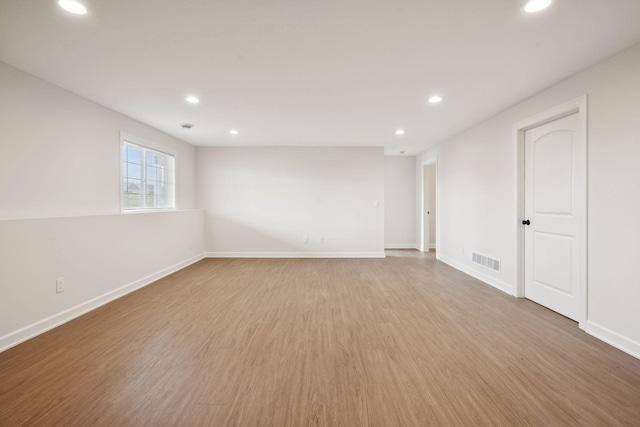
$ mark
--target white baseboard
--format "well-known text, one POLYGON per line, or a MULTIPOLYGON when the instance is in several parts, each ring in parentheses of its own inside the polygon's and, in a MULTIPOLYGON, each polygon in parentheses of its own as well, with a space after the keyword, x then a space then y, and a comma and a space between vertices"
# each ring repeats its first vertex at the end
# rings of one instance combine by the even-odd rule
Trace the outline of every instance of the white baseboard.
POLYGON ((136 290, 146 286, 166 276, 182 269, 204 258, 203 254, 194 257, 164 269, 158 272, 145 277, 92 299, 15 331, 0 337, 0 353, 19 344, 54 328, 72 320, 86 313, 136 290))
POLYGON ((204 257, 211 258, 385 258, 384 252, 207 252, 204 257))
POLYGON ((469 275, 504 292, 510 295, 514 295, 514 290, 513 286, 489 276, 482 273, 476 270, 466 266, 458 262, 446 257, 439 253, 437 253, 435 258, 469 275))
POLYGON ((419 244, 415 243, 392 243, 390 244, 385 244, 385 249, 417 249, 419 244))
POLYGON ((640 343, 589 320, 587 320, 585 331, 589 334, 634 357, 640 359, 640 343))
POLYGON ((435 243, 431 243, 430 245, 429 243, 429 248, 432 249, 436 249, 436 245, 435 243))
MULTIPOLYGON (((589 320, 586 323, 585 331, 591 335, 636 358, 640 359, 640 343, 607 328, 597 324, 589 320)), ((514 295, 514 288, 508 284, 463 265, 440 254, 436 254, 436 258, 441 261, 508 294, 514 295)))
MULTIPOLYGON (((101 306, 148 285, 166 276, 182 269, 204 258, 385 258, 384 252, 207 252, 179 263, 114 290, 42 320, 0 337, 0 353, 19 344, 78 317, 101 306)), ((588 320, 585 331, 591 335, 636 358, 640 359, 640 343, 598 324, 588 320)), ((467 267, 438 253, 437 259, 463 272, 508 294, 513 294, 513 287, 503 282, 467 267)))

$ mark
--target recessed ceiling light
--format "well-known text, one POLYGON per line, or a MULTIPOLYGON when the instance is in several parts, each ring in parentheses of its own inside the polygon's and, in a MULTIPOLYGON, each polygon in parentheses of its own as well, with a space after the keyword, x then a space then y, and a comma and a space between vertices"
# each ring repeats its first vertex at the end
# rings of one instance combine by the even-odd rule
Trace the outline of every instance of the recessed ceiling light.
POLYGON ((195 96, 189 96, 185 98, 186 101, 193 104, 196 104, 200 102, 198 98, 195 96))
POLYGON ((432 95, 428 100, 428 102, 433 104, 438 103, 439 103, 442 101, 442 97, 438 95, 432 95))
POLYGON ((405 133, 406 132, 402 129, 397 129, 395 132, 396 135, 404 135, 405 133))
POLYGON ((232 135, 238 135, 239 133, 239 131, 235 129, 233 129, 228 132, 232 135))
POLYGON ((552 2, 552 0, 529 0, 526 4, 524 8, 525 12, 530 13, 535 13, 543 10, 550 6, 552 2))
POLYGON ((77 1, 73 0, 59 0, 58 5, 65 10, 71 13, 79 15, 83 15, 87 14, 88 10, 84 5, 77 1))

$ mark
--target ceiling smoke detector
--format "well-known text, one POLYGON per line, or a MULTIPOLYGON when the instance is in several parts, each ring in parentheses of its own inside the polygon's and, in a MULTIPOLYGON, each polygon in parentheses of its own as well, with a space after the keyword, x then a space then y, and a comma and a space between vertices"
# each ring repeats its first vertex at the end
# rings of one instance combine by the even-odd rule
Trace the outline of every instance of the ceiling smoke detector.
POLYGON ((194 127, 194 125, 190 123, 185 123, 181 124, 181 126, 183 129, 190 129, 194 127))

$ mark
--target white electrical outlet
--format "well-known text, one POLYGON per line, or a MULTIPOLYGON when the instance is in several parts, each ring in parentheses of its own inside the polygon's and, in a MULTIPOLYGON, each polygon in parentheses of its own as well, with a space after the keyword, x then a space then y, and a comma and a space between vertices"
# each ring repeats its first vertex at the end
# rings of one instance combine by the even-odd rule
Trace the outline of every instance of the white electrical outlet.
POLYGON ((378 208, 380 207, 380 203, 379 201, 375 201, 374 204, 374 208, 378 208))
POLYGON ((304 244, 308 244, 309 243, 309 239, 308 237, 304 237, 304 244))
POLYGON ((320 237, 319 239, 319 243, 322 244, 324 243, 324 237, 320 237))
POLYGON ((56 279, 56 293, 60 293, 64 292, 64 277, 59 277, 61 278, 56 279))

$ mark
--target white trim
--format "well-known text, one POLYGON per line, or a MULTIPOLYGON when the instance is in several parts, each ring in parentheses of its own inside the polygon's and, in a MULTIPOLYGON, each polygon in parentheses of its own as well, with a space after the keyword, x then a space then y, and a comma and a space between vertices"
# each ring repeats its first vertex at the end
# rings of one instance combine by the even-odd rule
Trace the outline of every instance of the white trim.
MULTIPOLYGON (((430 243, 429 246, 430 249, 436 249, 436 243, 430 243)), ((437 218, 436 219, 437 221, 437 218)))
POLYGON ((521 121, 513 125, 512 136, 515 146, 515 156, 514 160, 516 175, 514 216, 516 259, 516 265, 514 281, 516 285, 514 291, 516 297, 524 298, 524 234, 521 221, 524 217, 524 139, 525 131, 559 119, 575 113, 579 113, 581 136, 583 140, 584 153, 582 153, 585 168, 584 173, 584 185, 581 189, 583 204, 580 221, 581 238, 580 255, 580 266, 581 276, 578 280, 580 304, 580 310, 578 322, 580 328, 585 329, 588 316, 587 309, 588 298, 587 273, 587 247, 588 243, 587 226, 587 217, 588 201, 587 197, 588 157, 588 99, 585 95, 530 118, 521 121))
POLYGON ((384 252, 207 252, 203 255, 208 258, 385 258, 384 252))
MULTIPOLYGON (((43 220, 67 218, 79 218, 103 216, 111 216, 122 215, 126 213, 104 212, 106 213, 96 213, 79 215, 73 214, 50 216, 31 216, 11 218, 0 218, 0 222, 7 221, 43 220)), ((156 210, 136 211, 127 211, 126 214, 143 214, 168 213, 179 212, 198 211, 202 209, 174 209, 166 210, 154 209, 156 210)))
MULTIPOLYGON (((147 140, 125 132, 121 131, 119 135, 120 136, 119 145, 119 196, 120 213, 136 213, 154 211, 172 211, 177 210, 177 204, 178 196, 177 192, 178 186, 178 158, 177 151, 173 148, 147 140), (127 142, 141 146, 143 148, 159 152, 173 157, 173 208, 159 208, 161 209, 149 208, 135 209, 125 210, 123 204, 123 193, 124 189, 123 184, 123 161, 124 147, 127 142)), ((142 181, 146 183, 146 173, 145 168, 142 168, 143 177, 142 181)), ((142 164, 144 165, 144 159, 142 164)))
POLYGON ((514 294, 513 286, 505 282, 499 280, 460 263, 440 254, 436 254, 436 258, 441 261, 493 287, 510 295, 514 294))
POLYGON ((160 208, 149 208, 147 209, 135 209, 127 210, 120 212, 124 215, 136 214, 147 213, 168 212, 171 212, 180 211, 176 209, 160 208))
POLYGON ((640 342, 633 340, 607 328, 597 324, 589 320, 586 323, 585 331, 589 334, 634 357, 640 359, 640 342))
POLYGON ((415 243, 388 243, 390 244, 385 244, 385 249, 417 249, 419 248, 419 244, 415 243))
POLYGON ((0 353, 23 342, 70 321, 99 307, 115 300, 123 296, 148 285, 164 277, 182 269, 204 258, 203 253, 194 257, 169 267, 123 286, 80 304, 15 331, 0 337, 0 353))
POLYGON ((120 131, 120 140, 121 146, 126 141, 139 145, 141 145, 145 147, 162 153, 171 155, 177 158, 177 150, 173 147, 159 143, 156 141, 151 141, 126 132, 120 131))

